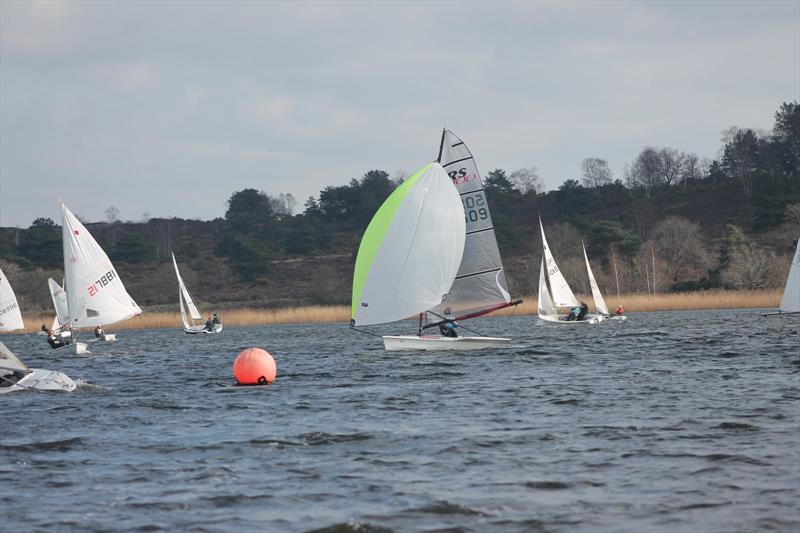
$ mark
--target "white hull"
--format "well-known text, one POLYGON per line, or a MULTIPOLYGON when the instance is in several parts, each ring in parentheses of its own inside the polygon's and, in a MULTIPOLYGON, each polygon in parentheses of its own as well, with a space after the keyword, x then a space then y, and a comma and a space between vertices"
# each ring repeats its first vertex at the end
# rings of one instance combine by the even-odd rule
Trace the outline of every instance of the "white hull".
POLYGON ((31 369, 30 373, 21 378, 18 382, 13 385, 5 386, 0 386, 0 394, 31 389, 42 391, 61 391, 70 392, 76 390, 76 383, 70 378, 61 372, 42 369, 31 369))
POLYGON ((510 344, 511 339, 505 338, 483 337, 458 337, 454 338, 431 335, 424 335, 422 336, 412 335, 406 336, 383 336, 384 343, 386 351, 415 350, 442 351, 447 350, 461 351, 466 350, 484 349, 502 347, 510 344))
POLYGON ((57 348, 52 349, 52 352, 65 353, 73 353, 79 355, 90 353, 88 349, 88 344, 81 342, 76 342, 61 346, 57 348))
POLYGON ((608 318, 602 315, 587 315, 586 319, 580 321, 576 320, 567 321, 566 319, 567 315, 563 314, 557 315, 547 315, 539 314, 538 318, 543 321, 549 323, 569 326, 572 325, 578 325, 589 324, 594 325, 599 324, 608 318))
POLYGON ((98 338, 91 339, 87 342, 113 342, 117 341, 116 334, 103 334, 102 336, 98 338))
POLYGON ((223 328, 223 324, 217 324, 213 326, 212 332, 205 329, 205 326, 200 326, 184 327, 184 332, 188 334, 217 334, 221 332, 223 328))

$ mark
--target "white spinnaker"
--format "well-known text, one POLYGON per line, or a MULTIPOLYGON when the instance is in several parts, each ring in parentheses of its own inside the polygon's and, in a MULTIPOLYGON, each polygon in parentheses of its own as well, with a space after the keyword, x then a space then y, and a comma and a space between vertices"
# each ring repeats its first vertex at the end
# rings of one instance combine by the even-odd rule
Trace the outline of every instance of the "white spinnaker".
POLYGON ((799 238, 792 262, 780 305, 780 311, 787 313, 795 313, 800 312, 800 240, 799 238))
POLYGON ((579 304, 563 275, 559 269, 551 252, 546 240, 541 219, 539 219, 540 225, 546 270, 552 292, 553 304, 557 307, 577 307, 579 304))
POLYGON ((583 249, 591 290, 595 305, 596 312, 605 315, 610 315, 602 294, 591 269, 587 254, 584 246, 582 242, 583 249))
POLYGON ((394 322, 423 312, 440 303, 451 287, 460 265, 464 248, 465 230, 464 213, 458 192, 441 165, 434 163, 429 165, 404 194, 378 248, 366 278, 359 302, 354 303, 355 314, 353 320, 356 326, 394 322))
POLYGON ((184 325, 189 326, 188 322, 185 318, 184 306, 184 301, 192 319, 196 320, 200 320, 202 316, 194 303, 192 298, 181 277, 174 254, 173 252, 172 257, 174 266, 179 286, 179 297, 181 304, 182 317, 184 318, 184 325))
POLYGON ((56 322, 59 327, 69 323, 69 315, 67 298, 65 290, 54 280, 52 278, 48 278, 48 285, 56 313, 56 322))
POLYGON ((538 315, 549 315, 553 316, 557 315, 547 285, 545 274, 545 270, 544 259, 542 259, 540 270, 539 282, 538 305, 538 315))
POLYGON ((11 350, 6 347, 1 341, 0 343, 0 368, 15 371, 26 372, 29 370, 27 366, 22 363, 11 350))
POLYGON ((143 312, 127 292, 122 282, 106 254, 80 221, 62 203, 62 231, 66 290, 70 321, 72 327, 87 327, 112 324, 132 317, 143 312))
POLYGON ((4 273, 0 269, 0 331, 11 331, 24 328, 21 312, 14 292, 9 282, 4 273))
POLYGON ((458 191, 463 205, 465 222, 465 245, 461 263, 454 282, 445 300, 433 310, 436 314, 450 316, 461 316, 486 310, 507 304, 511 301, 506 278, 481 177, 473 156, 462 140, 449 130, 444 130, 441 144, 440 162, 458 191))

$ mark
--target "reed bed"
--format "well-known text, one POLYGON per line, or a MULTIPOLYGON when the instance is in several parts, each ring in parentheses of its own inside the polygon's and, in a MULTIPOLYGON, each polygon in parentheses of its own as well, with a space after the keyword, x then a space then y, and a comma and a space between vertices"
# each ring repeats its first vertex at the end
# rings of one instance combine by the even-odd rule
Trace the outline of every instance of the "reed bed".
MULTIPOLYGON (((774 308, 779 305, 782 291, 774 289, 767 290, 737 291, 721 290, 663 294, 624 294, 619 298, 610 295, 605 298, 612 312, 620 302, 627 312, 745 308, 774 308)), ((277 309, 256 309, 250 308, 230 309, 220 313, 224 325, 235 326, 245 326, 296 323, 319 323, 350 322, 350 307, 345 305, 331 306, 318 305, 277 309)), ((132 329, 182 328, 179 312, 146 312, 132 319, 109 327, 108 331, 132 329)), ((522 304, 497 311, 492 316, 533 315, 538 313, 536 297, 526 297, 522 304)), ((53 319, 52 315, 25 315, 26 332, 37 332, 43 324, 51 325, 53 319)), ((592 302, 591 296, 577 295, 582 301, 592 302)))

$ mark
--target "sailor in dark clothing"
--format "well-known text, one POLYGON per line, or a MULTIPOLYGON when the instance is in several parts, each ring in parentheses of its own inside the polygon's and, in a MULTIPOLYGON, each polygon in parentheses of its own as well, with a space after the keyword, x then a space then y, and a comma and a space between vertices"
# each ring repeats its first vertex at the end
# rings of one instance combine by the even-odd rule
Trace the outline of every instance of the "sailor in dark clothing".
POLYGON ((457 338, 458 336, 455 327, 455 323, 448 321, 447 323, 439 325, 440 332, 442 336, 446 337, 457 338))
POLYGON ((578 321, 585 320, 585 318, 589 311, 588 305, 585 302, 581 301, 580 309, 578 313, 577 318, 578 321))
POLYGON ((205 324, 205 330, 210 332, 211 331, 213 330, 213 322, 211 317, 209 317, 205 324))
POLYGON ((221 319, 219 317, 217 313, 214 313, 212 321, 213 325, 217 325, 221 323, 221 319))
POLYGON ((50 345, 53 349, 64 346, 64 341, 63 343, 51 329, 47 329, 47 340, 50 345))

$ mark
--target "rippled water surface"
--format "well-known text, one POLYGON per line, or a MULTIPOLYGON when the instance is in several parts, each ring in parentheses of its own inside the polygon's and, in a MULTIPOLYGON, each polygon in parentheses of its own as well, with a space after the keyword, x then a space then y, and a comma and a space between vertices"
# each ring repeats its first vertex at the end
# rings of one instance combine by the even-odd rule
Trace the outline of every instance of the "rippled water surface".
MULTIPOLYGON (((570 328, 542 325, 531 317, 489 318, 470 323, 482 333, 514 337, 509 349, 470 353, 385 353, 379 339, 352 332, 344 325, 294 325, 247 328, 228 327, 218 336, 185 336, 180 330, 120 331, 118 343, 94 346, 92 355, 55 357, 43 350, 43 337, 6 335, 1 338, 31 366, 58 369, 85 382, 74 394, 21 392, 0 397, 3 427, 0 442, 0 484, 3 530, 126 530, 355 531, 452 529, 470 531, 797 531, 800 527, 800 318, 762 318, 757 310, 632 314, 626 324, 570 328), (268 348, 278 363, 278 381, 269 387, 232 387, 231 364, 237 352, 250 345, 268 348)), ((410 323, 383 329, 388 333, 412 332, 410 323)))

